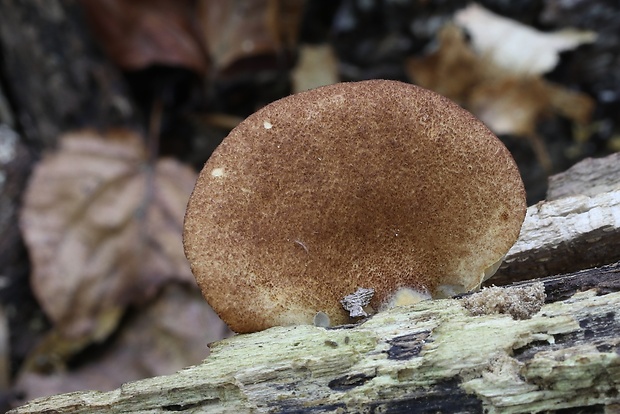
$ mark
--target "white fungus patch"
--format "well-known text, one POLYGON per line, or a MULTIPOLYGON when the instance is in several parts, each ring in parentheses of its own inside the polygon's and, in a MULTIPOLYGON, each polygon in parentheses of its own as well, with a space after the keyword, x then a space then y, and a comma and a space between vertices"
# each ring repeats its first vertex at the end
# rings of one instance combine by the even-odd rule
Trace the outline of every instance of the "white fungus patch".
POLYGON ((541 309, 545 302, 546 297, 544 284, 541 281, 528 286, 488 287, 476 293, 465 297, 461 300, 461 304, 474 316, 498 314, 508 314, 514 319, 529 319, 541 309))
POLYGON ((264 128, 266 129, 270 129, 274 126, 273 125, 272 123, 268 121, 264 121, 263 124, 264 128))
POLYGON ((344 297, 340 302, 345 310, 349 312, 351 318, 365 317, 369 315, 364 309, 370 302, 375 292, 371 287, 370 289, 364 288, 358 288, 355 292, 351 294, 344 297))

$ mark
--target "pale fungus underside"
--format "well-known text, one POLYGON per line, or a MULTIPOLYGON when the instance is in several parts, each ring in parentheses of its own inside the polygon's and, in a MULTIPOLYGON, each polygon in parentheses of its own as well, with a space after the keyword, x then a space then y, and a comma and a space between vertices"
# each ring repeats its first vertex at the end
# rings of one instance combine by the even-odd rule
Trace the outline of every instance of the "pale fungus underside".
POLYGON ((445 297, 475 289, 489 276, 518 237, 526 209, 525 194, 519 172, 508 150, 478 119, 448 99, 413 85, 392 81, 375 80, 353 83, 341 83, 290 96, 262 108, 236 127, 215 151, 202 170, 187 209, 184 232, 185 251, 204 296, 220 316, 236 332, 253 332, 277 325, 312 324, 316 314, 324 311, 333 325, 351 322, 340 301, 360 288, 375 290, 368 307, 374 310, 422 297, 445 297))

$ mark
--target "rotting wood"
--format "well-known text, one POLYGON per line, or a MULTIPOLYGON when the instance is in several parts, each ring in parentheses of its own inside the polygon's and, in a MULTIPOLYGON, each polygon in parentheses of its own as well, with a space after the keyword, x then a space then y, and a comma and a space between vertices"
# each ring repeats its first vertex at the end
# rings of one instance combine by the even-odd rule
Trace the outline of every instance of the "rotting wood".
POLYGON ((360 325, 329 329, 306 326, 273 328, 259 333, 238 336, 213 344, 212 353, 203 363, 171 375, 129 383, 112 392, 80 392, 39 399, 14 410, 11 414, 58 413, 122 413, 185 411, 194 413, 267 412, 329 413, 334 412, 399 412, 524 413, 580 407, 610 412, 620 403, 620 289, 620 263, 603 268, 542 279, 549 301, 531 319, 515 320, 507 315, 470 316, 458 299, 430 301, 377 314, 360 325))
POLYGON ((510 250, 497 273, 486 284, 504 285, 521 280, 533 279, 561 273, 569 273, 610 263, 620 260, 620 220, 620 153, 597 159, 586 159, 564 172, 550 178, 548 199, 528 208, 527 214, 518 240, 510 250))
POLYGON ((585 195, 590 196, 614 190, 620 190, 620 152, 601 158, 588 158, 578 163, 562 173, 559 173, 549 178, 549 185, 546 198, 548 200, 554 200, 570 196, 579 195, 585 195))
POLYGON ((560 273, 566 273, 614 262, 620 259, 620 189, 591 196, 577 195, 539 203, 528 208, 526 217, 518 240, 508 253, 497 274, 488 280, 486 284, 504 285, 519 280, 532 279, 560 273))

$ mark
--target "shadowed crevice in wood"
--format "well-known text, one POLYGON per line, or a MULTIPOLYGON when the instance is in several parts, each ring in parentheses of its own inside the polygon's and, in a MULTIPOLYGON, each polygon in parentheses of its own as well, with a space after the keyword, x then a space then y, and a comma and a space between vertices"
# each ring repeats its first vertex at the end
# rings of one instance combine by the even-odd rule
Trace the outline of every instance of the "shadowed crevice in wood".
POLYGON ((459 378, 443 381, 423 390, 407 395, 401 399, 389 401, 379 401, 369 404, 370 413, 380 413, 403 414, 407 413, 434 414, 439 412, 446 413, 479 413, 483 412, 483 406, 482 401, 475 396, 467 394, 460 386, 461 382, 459 378))
POLYGON ((425 343, 433 339, 428 339, 431 334, 431 331, 424 330, 424 331, 403 335, 395 338, 389 341, 391 348, 387 351, 388 359, 401 360, 406 360, 418 356, 422 350, 425 343))

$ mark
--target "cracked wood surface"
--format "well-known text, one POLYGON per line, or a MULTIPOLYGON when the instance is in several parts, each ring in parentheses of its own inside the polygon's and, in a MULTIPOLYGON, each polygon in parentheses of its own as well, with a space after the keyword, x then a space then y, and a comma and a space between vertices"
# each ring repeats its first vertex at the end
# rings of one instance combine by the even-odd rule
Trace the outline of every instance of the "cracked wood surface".
MULTIPOLYGON (((162 413, 172 411, 199 413, 270 412, 322 413, 365 412, 399 412, 524 413, 580 407, 596 412, 615 412, 620 406, 620 314, 620 267, 619 263, 602 268, 543 279, 547 301, 531 319, 515 320, 503 313, 472 317, 462 305, 463 299, 427 301, 414 306, 398 308, 378 314, 359 325, 330 329, 307 326, 273 328, 259 333, 238 336, 213 344, 211 355, 201 364, 170 375, 129 383, 111 392, 80 392, 39 399, 14 410, 11 414, 56 413, 162 413)), ((521 287, 534 284, 526 281, 521 287)))
POLYGON ((620 259, 620 190, 589 196, 572 196, 552 201, 542 202, 528 208, 526 217, 518 240, 508 253, 496 275, 485 283, 501 285, 520 280, 531 279, 561 273, 565 273, 614 262, 620 259))
POLYGON ((526 217, 518 240, 508 253, 497 274, 487 281, 486 284, 504 285, 516 281, 537 278, 555 274, 567 273, 615 262, 620 259, 620 167, 620 153, 599 159, 586 159, 565 172, 551 177, 548 199, 528 208, 526 217))

